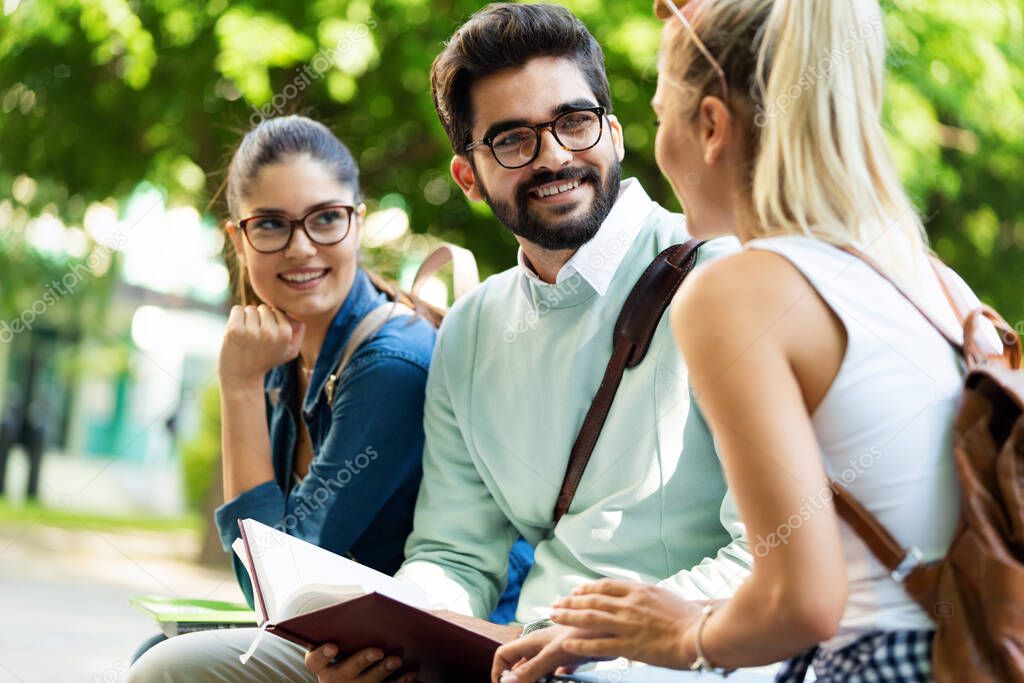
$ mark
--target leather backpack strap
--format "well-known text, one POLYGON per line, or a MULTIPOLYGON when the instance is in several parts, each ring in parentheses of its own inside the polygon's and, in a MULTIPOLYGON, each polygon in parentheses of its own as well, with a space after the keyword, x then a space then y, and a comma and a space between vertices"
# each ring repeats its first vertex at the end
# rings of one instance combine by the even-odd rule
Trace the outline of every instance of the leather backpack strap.
POLYGON ((634 286, 624 303, 614 328, 612 354, 599 387, 583 422, 571 451, 566 471, 553 513, 554 525, 568 511, 608 415, 625 369, 635 367, 641 362, 646 354, 662 316, 674 294, 695 265, 697 248, 704 242, 692 239, 684 243, 667 248, 654 259, 634 286))
POLYGON ((368 312, 357 325, 351 334, 347 342, 340 361, 334 372, 330 375, 325 385, 325 389, 329 406, 333 404, 335 385, 349 362, 361 345, 375 334, 391 319, 402 316, 414 316, 415 312, 406 305, 396 302, 389 302, 380 305, 368 312))
POLYGON ((945 265, 936 256, 929 256, 929 260, 946 298, 957 318, 963 326, 963 342, 953 339, 918 302, 897 283, 872 259, 855 247, 847 246, 842 249, 863 261, 891 284, 947 341, 965 360, 969 369, 990 362, 997 362, 1011 369, 1019 368, 1024 357, 1024 347, 1019 334, 993 308, 980 303, 973 305, 969 302, 945 265), (998 335, 1003 348, 1002 354, 993 355, 982 350, 977 343, 977 327, 983 319, 987 319, 998 335))
POLYGON ((452 262, 454 299, 457 300, 474 289, 480 282, 477 264, 473 253, 466 249, 450 243, 442 243, 426 257, 416 273, 410 292, 413 296, 418 298, 420 290, 425 282, 449 262, 452 262))
MULTIPOLYGON (((837 515, 846 522, 863 541, 881 564, 887 568, 894 579, 902 583, 917 567, 923 564, 923 558, 916 548, 905 549, 879 521, 839 482, 829 481, 835 496, 833 500, 837 515)), ((897 283, 871 258, 855 247, 847 246, 842 249, 864 262, 890 283, 901 296, 908 301, 939 334, 972 366, 974 357, 971 351, 972 347, 973 327, 970 322, 976 319, 981 310, 972 311, 966 299, 952 281, 943 264, 936 257, 930 257, 930 262, 947 299, 959 321, 968 323, 964 338, 966 345, 957 341, 906 291, 897 283)))
POLYGON ((905 549, 878 520, 873 514, 863 507, 859 501, 840 483, 833 480, 829 484, 834 494, 833 503, 838 516, 846 522, 863 541, 872 553, 897 581, 902 581, 907 573, 921 562, 922 558, 916 548, 905 549))

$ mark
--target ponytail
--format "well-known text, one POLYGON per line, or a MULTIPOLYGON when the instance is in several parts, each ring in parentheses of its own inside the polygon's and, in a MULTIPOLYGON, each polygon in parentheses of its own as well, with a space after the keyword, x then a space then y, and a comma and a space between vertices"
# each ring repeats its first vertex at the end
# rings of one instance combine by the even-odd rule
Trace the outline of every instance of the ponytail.
POLYGON ((757 49, 756 80, 764 99, 755 106, 755 126, 759 127, 758 156, 753 167, 752 190, 754 210, 764 233, 801 233, 840 245, 853 244, 870 251, 892 276, 905 282, 913 280, 917 259, 925 253, 926 244, 922 225, 898 178, 881 122, 885 45, 881 11, 876 3, 847 0, 775 0, 764 28, 764 37, 757 49))

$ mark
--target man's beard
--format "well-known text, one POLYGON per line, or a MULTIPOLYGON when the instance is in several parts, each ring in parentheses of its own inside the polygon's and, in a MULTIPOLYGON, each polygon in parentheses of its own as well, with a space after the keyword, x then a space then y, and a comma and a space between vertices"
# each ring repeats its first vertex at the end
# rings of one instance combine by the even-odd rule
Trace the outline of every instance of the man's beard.
MULTIPOLYGON (((539 172, 517 187, 514 202, 499 201, 490 196, 483 184, 479 183, 481 194, 496 216, 512 233, 546 250, 576 250, 595 236, 617 199, 621 180, 621 166, 616 158, 603 185, 597 169, 591 166, 566 168, 558 172, 546 171, 539 172), (559 222, 551 219, 546 220, 537 215, 529 206, 531 189, 552 182, 574 180, 585 182, 593 188, 595 196, 588 211, 580 217, 559 222)), ((575 203, 563 205, 553 205, 548 209, 553 213, 566 213, 577 208, 575 203)))

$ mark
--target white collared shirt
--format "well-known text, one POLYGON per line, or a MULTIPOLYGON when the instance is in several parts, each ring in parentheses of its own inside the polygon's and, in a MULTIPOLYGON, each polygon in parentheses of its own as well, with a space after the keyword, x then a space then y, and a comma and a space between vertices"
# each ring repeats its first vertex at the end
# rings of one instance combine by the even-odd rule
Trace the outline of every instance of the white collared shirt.
MULTIPOLYGON (((616 202, 594 237, 579 248, 561 268, 557 274, 555 284, 560 284, 577 273, 601 296, 606 293, 613 277, 648 215, 655 205, 636 178, 629 178, 622 181, 616 202)), ((543 282, 526 260, 521 246, 516 257, 522 275, 521 286, 528 299, 532 300, 529 281, 543 282)))

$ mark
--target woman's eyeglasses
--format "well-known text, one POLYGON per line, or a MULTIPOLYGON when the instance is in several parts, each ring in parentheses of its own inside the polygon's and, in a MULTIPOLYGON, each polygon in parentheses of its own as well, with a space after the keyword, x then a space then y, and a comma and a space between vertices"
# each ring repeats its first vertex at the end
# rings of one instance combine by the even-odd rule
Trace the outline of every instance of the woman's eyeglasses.
POLYGON ((323 246, 328 246, 339 243, 347 237, 352 226, 355 207, 339 204, 313 209, 300 219, 292 219, 284 215, 270 213, 256 215, 240 220, 238 226, 254 250, 261 253, 272 253, 284 250, 289 244, 296 229, 302 229, 311 242, 323 246))

